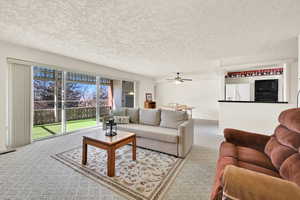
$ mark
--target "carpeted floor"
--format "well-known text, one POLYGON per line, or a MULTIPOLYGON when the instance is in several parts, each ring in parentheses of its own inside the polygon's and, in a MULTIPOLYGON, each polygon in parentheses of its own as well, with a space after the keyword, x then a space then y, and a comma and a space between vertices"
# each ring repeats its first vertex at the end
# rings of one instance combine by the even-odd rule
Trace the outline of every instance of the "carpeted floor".
POLYGON ((61 153, 51 156, 55 159, 72 168, 80 173, 105 186, 131 200, 162 200, 168 188, 173 181, 184 164, 185 159, 177 158, 173 156, 158 152, 137 147, 136 161, 132 161, 132 146, 126 145, 116 150, 116 164, 115 169, 116 173, 114 177, 107 177, 107 151, 92 146, 88 146, 88 157, 86 165, 82 165, 82 147, 77 147, 61 153))
MULTIPOLYGON (((124 199, 123 197, 68 167, 50 157, 50 156, 75 147, 81 145, 81 141, 82 135, 94 131, 91 129, 86 131, 42 141, 36 142, 30 145, 20 148, 16 152, 0 156, 0 200, 33 200, 37 199, 58 200, 84 199, 99 200, 111 200, 124 199)), ((217 135, 217 125, 210 122, 201 122, 195 126, 195 145, 189 157, 167 193, 164 199, 175 200, 191 200, 195 199, 200 200, 204 200, 208 199, 214 176, 215 165, 217 157, 217 149, 222 137, 217 135)))

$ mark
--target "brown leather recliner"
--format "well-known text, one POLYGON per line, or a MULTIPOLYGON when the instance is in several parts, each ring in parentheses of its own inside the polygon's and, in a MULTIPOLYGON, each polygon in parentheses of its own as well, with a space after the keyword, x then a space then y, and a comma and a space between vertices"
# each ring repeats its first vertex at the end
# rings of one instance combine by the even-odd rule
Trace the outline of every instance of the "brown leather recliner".
POLYGON ((219 157, 217 165, 215 181, 211 195, 211 200, 231 199, 248 200, 295 200, 300 199, 300 121, 300 109, 291 109, 281 112, 279 119, 280 125, 276 128, 274 134, 270 136, 242 131, 234 129, 224 129, 224 135, 226 140, 221 144, 219 152, 219 157))

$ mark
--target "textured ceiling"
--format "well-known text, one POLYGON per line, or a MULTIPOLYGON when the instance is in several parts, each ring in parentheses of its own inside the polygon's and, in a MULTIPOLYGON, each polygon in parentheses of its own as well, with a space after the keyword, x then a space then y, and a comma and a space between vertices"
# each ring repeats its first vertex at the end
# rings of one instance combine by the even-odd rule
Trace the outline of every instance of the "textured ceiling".
POLYGON ((286 57, 297 57, 297 41, 296 37, 300 32, 300 0, 294 0, 150 0, 29 0, 0 0, 0 40, 3 40, 92 62, 105 65, 127 71, 157 77, 176 71, 193 72, 203 72, 213 70, 217 60, 235 57, 249 57, 264 56, 269 58, 286 57))

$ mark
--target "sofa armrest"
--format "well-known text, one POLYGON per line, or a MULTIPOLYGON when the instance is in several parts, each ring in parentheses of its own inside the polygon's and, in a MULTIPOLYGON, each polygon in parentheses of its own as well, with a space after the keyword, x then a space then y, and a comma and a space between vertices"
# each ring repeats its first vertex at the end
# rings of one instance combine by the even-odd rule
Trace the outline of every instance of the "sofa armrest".
POLYGON ((192 147, 194 139, 194 126, 193 119, 190 119, 186 121, 179 125, 178 130, 178 134, 179 138, 178 145, 178 156, 180 157, 184 157, 188 154, 192 147))
POLYGON ((230 199, 253 200, 262 200, 267 199, 271 200, 294 199, 300 199, 300 187, 294 183, 285 180, 260 173, 237 167, 232 165, 229 165, 225 168, 222 180, 223 188, 223 196, 230 199))
POLYGON ((227 142, 229 142, 239 146, 250 147, 248 148, 253 148, 259 151, 264 152, 265 145, 266 145, 270 138, 270 136, 254 133, 243 131, 235 129, 224 129, 224 136, 227 142))

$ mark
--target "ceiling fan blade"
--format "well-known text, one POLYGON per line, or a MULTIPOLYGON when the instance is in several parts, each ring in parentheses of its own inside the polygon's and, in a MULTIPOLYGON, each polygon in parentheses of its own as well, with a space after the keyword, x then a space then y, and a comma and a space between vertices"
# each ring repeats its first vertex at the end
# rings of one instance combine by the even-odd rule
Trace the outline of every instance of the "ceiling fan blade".
POLYGON ((174 79, 165 79, 171 81, 176 80, 174 79))
POLYGON ((182 79, 180 80, 187 81, 192 81, 192 79, 182 79))

